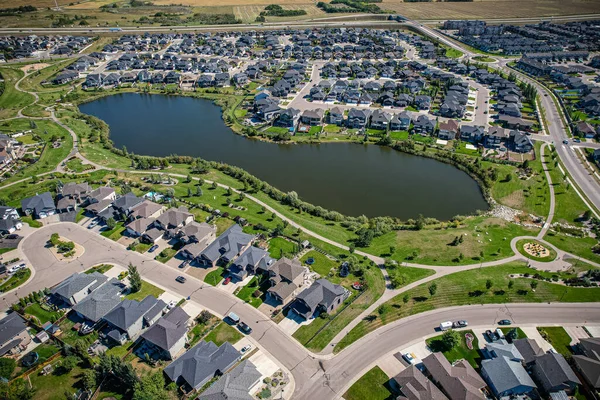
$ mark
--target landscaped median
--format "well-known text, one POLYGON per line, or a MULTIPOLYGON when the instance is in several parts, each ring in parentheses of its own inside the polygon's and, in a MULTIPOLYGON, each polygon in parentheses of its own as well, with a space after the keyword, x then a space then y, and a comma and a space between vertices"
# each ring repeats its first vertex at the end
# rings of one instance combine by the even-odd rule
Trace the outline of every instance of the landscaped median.
POLYGON ((536 240, 532 239, 523 239, 516 242, 517 249, 521 254, 530 259, 535 261, 544 262, 550 262, 556 259, 557 255, 556 251, 551 247, 536 240))
POLYGON ((453 306, 476 304, 492 304, 538 302, 596 302, 600 295, 600 288, 592 288, 570 287, 541 280, 535 280, 536 284, 531 286, 533 279, 525 278, 510 278, 510 275, 533 275, 536 271, 529 268, 523 262, 512 262, 500 266, 490 267, 483 269, 479 268, 447 275, 432 282, 420 285, 397 296, 385 303, 385 309, 380 313, 376 313, 362 321, 343 338, 335 347, 335 351, 339 352, 367 334, 382 326, 408 316, 435 309, 453 306), (430 288, 433 282, 436 284, 435 289, 430 288))

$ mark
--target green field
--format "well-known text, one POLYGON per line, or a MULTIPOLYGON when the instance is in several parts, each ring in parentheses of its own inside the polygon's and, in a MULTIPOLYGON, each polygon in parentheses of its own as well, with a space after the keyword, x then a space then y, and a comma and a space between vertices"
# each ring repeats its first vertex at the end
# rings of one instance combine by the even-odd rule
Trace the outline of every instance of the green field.
POLYGON ((0 74, 4 80, 4 91, 0 97, 0 119, 8 118, 17 116, 18 111, 34 101, 34 97, 32 95, 18 91, 15 86, 18 80, 22 78, 24 74, 21 70, 10 68, 0 68, 0 74))
POLYGON ((349 400, 384 400, 392 398, 392 392, 389 388, 389 384, 390 378, 377 366, 369 371, 353 384, 343 396, 344 399, 349 400))

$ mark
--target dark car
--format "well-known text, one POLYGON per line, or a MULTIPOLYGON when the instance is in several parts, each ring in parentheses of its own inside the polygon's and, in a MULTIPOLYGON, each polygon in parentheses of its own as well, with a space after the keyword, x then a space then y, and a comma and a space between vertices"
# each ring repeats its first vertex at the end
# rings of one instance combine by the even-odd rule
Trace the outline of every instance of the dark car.
POLYGON ((186 278, 183 276, 178 276, 176 279, 177 282, 184 283, 186 282, 186 278))
POLYGON ((499 325, 511 325, 512 322, 511 321, 507 319, 503 319, 498 322, 499 325))
POLYGON ((239 329, 244 333, 246 334, 250 334, 252 331, 252 330, 246 323, 242 322, 241 321, 238 325, 239 329))
POLYGON ((461 320, 454 322, 454 328, 460 328, 467 327, 468 325, 467 321, 465 320, 461 320))
POLYGON ((189 260, 184 260, 179 266, 179 268, 184 268, 189 264, 189 260))
POLYGON ((147 251, 151 253, 155 251, 159 246, 158 245, 154 245, 147 251))
POLYGON ((495 335, 491 330, 487 330, 486 329, 485 334, 488 338, 490 341, 494 341, 495 339, 495 335))

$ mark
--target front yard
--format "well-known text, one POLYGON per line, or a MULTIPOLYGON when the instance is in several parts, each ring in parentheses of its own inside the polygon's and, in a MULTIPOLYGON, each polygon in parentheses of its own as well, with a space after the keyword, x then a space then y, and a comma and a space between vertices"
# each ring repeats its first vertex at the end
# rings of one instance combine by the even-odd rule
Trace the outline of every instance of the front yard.
POLYGON ((254 276, 236 295, 237 297, 256 308, 257 308, 264 302, 261 298, 263 293, 264 292, 260 292, 259 284, 259 276, 254 276), (257 297, 254 296, 255 291, 259 291, 260 295, 257 297))
POLYGON ((369 371, 353 384, 343 396, 344 399, 349 400, 385 400, 393 397, 389 384, 390 378, 377 366, 369 371))
POLYGON ((140 301, 149 295, 151 295, 156 298, 157 298, 164 293, 164 290, 157 287, 151 284, 146 281, 142 281, 142 285, 141 289, 137 292, 133 293, 129 293, 126 297, 127 299, 140 301))
POLYGON ((214 343, 218 346, 226 342, 228 342, 233 345, 243 338, 243 334, 236 329, 225 322, 222 322, 214 328, 204 339, 206 342, 210 341, 214 343))
POLYGON ((568 334, 563 327, 537 327, 538 330, 544 339, 548 341, 552 345, 556 351, 566 357, 572 356, 572 352, 570 346, 571 338, 568 334))
POLYGON ((426 340, 427 346, 434 352, 442 352, 451 364, 452 363, 458 360, 463 359, 467 360, 474 368, 478 368, 478 363, 481 357, 478 350, 478 340, 475 334, 470 329, 465 331, 456 331, 460 336, 460 341, 454 348, 450 349, 445 348, 445 345, 442 340, 442 335, 437 336, 426 340), (474 336, 471 350, 468 348, 466 340, 466 334, 468 333, 474 336))

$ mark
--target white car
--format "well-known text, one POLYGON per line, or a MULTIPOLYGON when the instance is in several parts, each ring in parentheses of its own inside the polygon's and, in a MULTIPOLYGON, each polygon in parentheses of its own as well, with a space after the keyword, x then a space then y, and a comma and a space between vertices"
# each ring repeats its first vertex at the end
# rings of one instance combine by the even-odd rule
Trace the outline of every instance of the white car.
POLYGON ((417 359, 417 356, 413 353, 406 353, 401 356, 410 364, 414 364, 417 359))
POLYGON ((98 226, 98 221, 94 220, 88 225, 88 227, 86 228, 90 229, 94 228, 97 224, 98 226))
POLYGON ((249 351, 249 350, 253 347, 249 344, 245 346, 240 350, 242 354, 243 354, 249 351))
POLYGON ((167 308, 169 310, 170 310, 176 306, 177 302, 174 300, 172 300, 168 303, 167 308))

